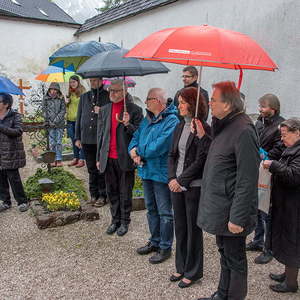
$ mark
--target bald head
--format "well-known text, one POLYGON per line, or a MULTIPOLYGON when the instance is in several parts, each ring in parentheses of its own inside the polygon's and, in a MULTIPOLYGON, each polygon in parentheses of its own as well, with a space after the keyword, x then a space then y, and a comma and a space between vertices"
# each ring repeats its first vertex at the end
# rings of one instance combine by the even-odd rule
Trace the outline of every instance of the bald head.
POLYGON ((161 88, 153 88, 149 90, 147 98, 145 102, 147 106, 147 109, 156 115, 158 114, 166 108, 167 101, 166 92, 161 88))

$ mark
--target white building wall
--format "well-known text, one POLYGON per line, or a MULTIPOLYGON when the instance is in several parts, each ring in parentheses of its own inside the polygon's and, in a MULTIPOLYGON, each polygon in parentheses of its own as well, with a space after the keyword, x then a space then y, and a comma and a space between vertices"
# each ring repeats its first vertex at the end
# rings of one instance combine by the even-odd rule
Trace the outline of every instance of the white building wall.
MULTIPOLYGON (((66 27, 47 24, 16 21, 4 19, 0 19, 0 34, 1 38, 0 49, 0 75, 9 77, 14 83, 18 83, 18 79, 22 79, 26 85, 30 85, 36 87, 39 83, 39 81, 34 80, 34 77, 46 68, 47 68, 49 60, 49 56, 60 47, 75 40, 73 34, 77 28, 66 27)), ((25 90, 24 94, 29 95, 31 91, 25 90)))
MULTIPOLYGON (((123 21, 105 25, 80 35, 79 40, 96 40, 100 37, 102 42, 113 42, 119 44, 123 43, 124 48, 131 48, 145 37, 153 32, 169 27, 207 24, 241 32, 250 36, 258 42, 269 54, 279 67, 279 71, 274 72, 245 70, 243 84, 241 90, 246 96, 248 113, 257 113, 257 99, 265 93, 274 93, 279 97, 282 103, 282 114, 287 117, 296 116, 300 117, 300 89, 299 85, 300 75, 300 35, 299 31, 300 25, 300 0, 294 0, 181 0, 174 3, 127 19, 123 21)), ((180 77, 182 66, 171 64, 166 65, 173 71, 166 75, 153 75, 142 78, 135 78, 138 84, 134 89, 133 93, 145 100, 147 90, 151 87, 159 86, 167 89, 169 96, 173 96, 176 90, 182 86, 180 77)), ((233 80, 237 82, 239 75, 238 71, 234 71, 222 69, 204 68, 202 86, 211 93, 211 84, 223 80, 233 80)))

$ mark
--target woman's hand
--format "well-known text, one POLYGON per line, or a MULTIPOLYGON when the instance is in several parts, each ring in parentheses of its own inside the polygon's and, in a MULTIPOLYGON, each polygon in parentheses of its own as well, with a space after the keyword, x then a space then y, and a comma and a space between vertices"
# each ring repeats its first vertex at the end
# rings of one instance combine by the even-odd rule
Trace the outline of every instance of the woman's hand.
POLYGON ((182 192, 182 191, 181 187, 176 179, 172 179, 169 183, 168 185, 171 192, 182 192))
POLYGON ((263 166, 265 169, 269 169, 273 161, 271 160, 264 160, 263 162, 263 166))
POLYGON ((195 134, 200 138, 201 138, 205 135, 205 131, 201 121, 195 118, 194 118, 191 123, 191 132, 195 134), (196 130, 195 128, 196 125, 196 130))

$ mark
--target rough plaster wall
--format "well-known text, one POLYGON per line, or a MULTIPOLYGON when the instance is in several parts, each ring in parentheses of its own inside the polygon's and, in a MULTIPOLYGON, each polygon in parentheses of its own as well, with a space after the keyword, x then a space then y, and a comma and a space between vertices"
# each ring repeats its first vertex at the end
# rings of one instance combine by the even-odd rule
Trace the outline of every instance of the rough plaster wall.
MULTIPOLYGON (((24 83, 36 87, 39 81, 34 80, 34 77, 47 67, 49 56, 58 48, 74 40, 73 35, 76 29, 72 28, 51 25, 7 20, 0 19, 0 34, 1 38, 0 51, 0 75, 9 77, 13 82, 17 83, 18 79, 23 79, 24 83)), ((28 96, 31 93, 26 90, 25 92, 28 96)))
MULTIPOLYGON (((269 54, 279 67, 279 72, 253 71, 245 71, 243 84, 241 90, 246 94, 248 113, 255 113, 257 109, 257 99, 264 94, 271 92, 279 96, 282 102, 282 112, 285 117, 300 116, 299 96, 300 92, 299 82, 300 76, 300 57, 299 53, 300 39, 299 31, 300 25, 300 0, 294 0, 181 0, 175 3, 125 20, 117 23, 109 24, 80 35, 80 40, 98 40, 100 35, 102 41, 114 42, 120 45, 122 41, 125 48, 130 48, 152 32, 169 27, 178 26, 207 24, 237 31, 247 34, 257 41, 269 54)), ((142 78, 135 78, 138 84, 134 90, 136 95, 144 99, 149 88, 155 86, 161 86, 166 88, 169 95, 173 96, 176 90, 182 86, 180 78, 182 66, 166 64, 173 71, 167 75, 153 75, 142 78)), ((239 75, 237 71, 233 71, 221 69, 204 68, 203 79, 203 85, 211 94, 211 83, 228 79, 237 81, 239 75)))

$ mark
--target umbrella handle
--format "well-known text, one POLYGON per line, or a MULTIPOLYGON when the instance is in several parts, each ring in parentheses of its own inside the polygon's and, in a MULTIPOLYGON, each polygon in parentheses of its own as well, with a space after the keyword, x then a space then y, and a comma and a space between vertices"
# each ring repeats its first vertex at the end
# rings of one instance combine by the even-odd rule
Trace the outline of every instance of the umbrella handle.
POLYGON ((239 66, 240 70, 239 79, 238 83, 238 87, 237 87, 239 91, 242 83, 243 77, 243 71, 239 66))
POLYGON ((199 109, 199 105, 200 95, 201 88, 202 72, 203 66, 199 66, 198 83, 198 87, 197 96, 196 105, 195 114, 195 118, 197 118, 199 109))

